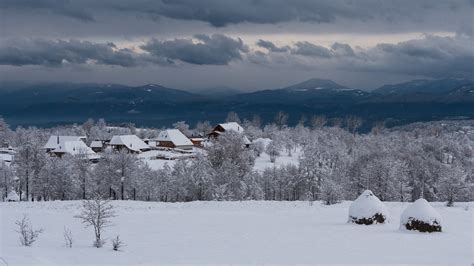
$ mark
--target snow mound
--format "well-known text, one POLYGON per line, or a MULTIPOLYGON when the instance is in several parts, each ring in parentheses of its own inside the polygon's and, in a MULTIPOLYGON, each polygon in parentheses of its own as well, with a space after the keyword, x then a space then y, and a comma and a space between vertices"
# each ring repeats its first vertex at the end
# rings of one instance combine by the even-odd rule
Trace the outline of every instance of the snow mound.
POLYGON ((383 223, 387 220, 388 212, 384 204, 369 190, 365 190, 350 206, 349 211, 349 222, 368 225, 375 223, 383 223))
POLYGON ((440 215, 425 199, 421 198, 416 200, 413 204, 405 209, 401 215, 400 224, 400 229, 416 230, 422 232, 441 232, 442 224, 442 219, 440 215))

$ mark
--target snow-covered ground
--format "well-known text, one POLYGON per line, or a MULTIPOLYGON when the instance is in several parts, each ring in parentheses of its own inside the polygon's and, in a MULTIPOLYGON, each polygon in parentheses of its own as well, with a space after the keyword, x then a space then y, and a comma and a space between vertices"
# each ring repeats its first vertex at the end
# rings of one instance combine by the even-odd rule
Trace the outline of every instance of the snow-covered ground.
POLYGON ((145 162, 150 168, 154 170, 158 170, 163 169, 166 164, 172 168, 176 162, 176 160, 188 158, 196 155, 202 153, 202 149, 194 148, 192 150, 182 151, 181 153, 179 149, 167 149, 153 150, 144 152, 137 155, 137 157, 145 162))
POLYGON ((257 172, 262 172, 267 168, 280 167, 291 164, 292 165, 298 166, 298 160, 302 152, 300 147, 296 149, 292 150, 291 156, 288 156, 288 155, 287 151, 281 151, 279 156, 276 157, 275 163, 272 163, 268 154, 264 152, 261 153, 260 156, 256 157, 255 161, 254 170, 259 171, 257 172))
POLYGON ((350 201, 328 207, 315 202, 312 207, 306 202, 212 202, 166 203, 121 201, 113 202, 117 212, 113 227, 107 228, 105 237, 110 239, 119 233, 126 245, 120 253, 112 251, 109 240, 103 249, 92 248, 93 229, 83 227, 73 216, 79 212, 80 201, 64 202, 0 203, 1 229, 0 256, 10 265, 66 265, 70 264, 127 265, 169 263, 205 264, 210 263, 306 263, 385 264, 470 265, 473 261, 474 203, 460 203, 450 209, 441 203, 433 203, 434 207, 443 217, 444 232, 431 234, 399 230, 400 213, 411 203, 386 203, 391 219, 390 224, 366 226, 347 223, 350 201), (24 214, 29 215, 34 226, 45 230, 33 247, 20 247, 14 221, 24 214), (64 247, 63 226, 70 227, 74 237, 73 249, 64 247))

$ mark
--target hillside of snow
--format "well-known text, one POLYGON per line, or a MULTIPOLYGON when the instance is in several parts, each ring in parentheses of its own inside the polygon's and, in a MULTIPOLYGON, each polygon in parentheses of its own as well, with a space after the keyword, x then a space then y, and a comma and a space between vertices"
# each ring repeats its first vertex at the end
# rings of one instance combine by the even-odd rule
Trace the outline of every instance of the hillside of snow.
POLYGON ((104 265, 127 265, 169 263, 186 263, 191 264, 206 263, 310 263, 383 264, 470 265, 473 261, 473 217, 474 203, 457 203, 455 207, 448 208, 442 203, 430 203, 444 217, 444 232, 431 234, 399 230, 400 215, 404 209, 413 203, 385 203, 392 219, 389 224, 368 226, 346 223, 350 202, 327 206, 316 202, 311 206, 306 202, 265 202, 261 201, 168 203, 121 201, 113 202, 118 215, 112 220, 115 225, 106 229, 105 236, 108 241, 102 249, 92 248, 93 234, 92 229, 86 228, 73 216, 79 212, 80 201, 44 202, 0 203, 1 230, 0 257, 10 265, 104 265), (31 248, 20 246, 14 222, 24 214, 28 214, 34 227, 46 230, 31 248), (64 247, 63 232, 64 225, 72 230, 74 241, 72 249, 64 247), (109 241, 118 233, 125 244, 123 251, 113 252, 109 241))

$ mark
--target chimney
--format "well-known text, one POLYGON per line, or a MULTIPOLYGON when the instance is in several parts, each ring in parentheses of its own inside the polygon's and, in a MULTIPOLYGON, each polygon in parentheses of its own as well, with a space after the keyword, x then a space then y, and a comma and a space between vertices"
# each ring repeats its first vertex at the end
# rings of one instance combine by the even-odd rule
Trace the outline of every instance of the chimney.
POLYGON ((60 141, 59 140, 59 134, 57 137, 57 143, 58 145, 60 141))

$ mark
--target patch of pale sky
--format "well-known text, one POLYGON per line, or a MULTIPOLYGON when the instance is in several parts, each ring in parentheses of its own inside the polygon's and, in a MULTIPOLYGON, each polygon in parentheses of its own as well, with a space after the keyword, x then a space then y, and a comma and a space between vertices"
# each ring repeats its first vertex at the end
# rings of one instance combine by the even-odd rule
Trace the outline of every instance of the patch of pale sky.
MULTIPOLYGON (((292 45, 300 41, 307 41, 319 45, 329 47, 335 42, 346 43, 354 47, 369 48, 381 43, 395 44, 401 42, 416 39, 422 39, 426 34, 443 37, 453 37, 457 34, 454 32, 407 32, 403 33, 371 34, 330 33, 320 34, 305 34, 301 33, 291 34, 254 34, 248 33, 226 35, 233 38, 241 38, 243 42, 251 48, 257 50, 262 50, 255 43, 260 39, 270 41, 279 46, 292 45)), ((139 46, 152 38, 146 36, 131 39, 115 38, 104 39, 98 38, 87 38, 87 40, 94 42, 113 42, 120 48, 129 48, 136 52, 142 52, 139 46)), ((177 38, 190 38, 193 36, 187 36, 183 35, 169 38, 165 38, 162 40, 169 40, 177 38)))

